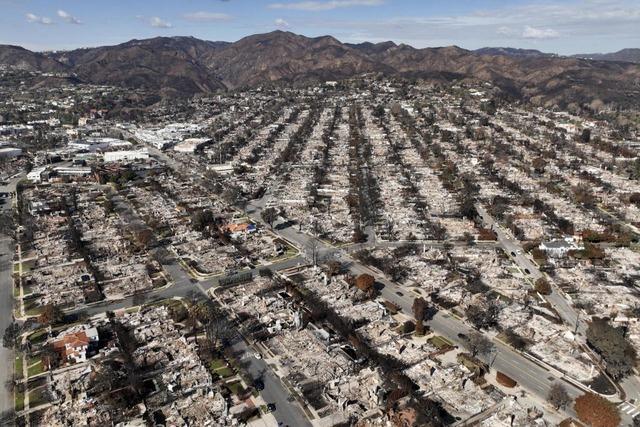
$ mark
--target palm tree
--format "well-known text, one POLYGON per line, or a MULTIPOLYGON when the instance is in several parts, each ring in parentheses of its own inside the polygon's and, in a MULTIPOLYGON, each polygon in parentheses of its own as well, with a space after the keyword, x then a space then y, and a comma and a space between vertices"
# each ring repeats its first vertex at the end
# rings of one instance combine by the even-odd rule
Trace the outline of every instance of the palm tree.
POLYGON ((188 309, 188 313, 186 322, 188 326, 190 326, 194 335, 196 344, 197 344, 197 330, 199 324, 204 324, 210 319, 214 317, 214 313, 215 311, 213 307, 210 303, 203 301, 199 301, 197 302, 193 302, 189 305, 188 309))
POLYGON ((414 302, 412 307, 416 324, 415 331, 417 336, 422 336, 425 332, 424 327, 424 323, 423 323, 425 315, 426 309, 426 302, 423 298, 419 297, 414 299, 414 302))

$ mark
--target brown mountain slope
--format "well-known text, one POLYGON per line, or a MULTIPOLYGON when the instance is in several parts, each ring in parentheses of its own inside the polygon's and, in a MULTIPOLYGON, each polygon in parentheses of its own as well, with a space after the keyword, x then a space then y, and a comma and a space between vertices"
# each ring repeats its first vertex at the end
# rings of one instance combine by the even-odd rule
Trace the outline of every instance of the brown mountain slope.
POLYGON ((482 55, 453 46, 440 48, 415 49, 405 45, 399 45, 376 53, 373 57, 377 61, 385 64, 400 72, 421 72, 434 71, 447 72, 477 80, 493 82, 512 93, 544 103, 557 104, 566 104, 572 102, 590 102, 594 99, 625 105, 640 106, 640 102, 636 99, 640 93, 640 66, 629 64, 547 56, 535 57, 516 57, 501 55, 482 55))
POLYGON ((272 33, 250 36, 219 50, 213 52, 203 59, 209 68, 230 87, 253 85, 280 80, 290 82, 314 80, 318 81, 333 80, 373 71, 394 72, 391 68, 387 67, 372 60, 365 55, 329 36, 309 38, 288 32, 277 31, 272 33))
POLYGON ((211 74, 209 70, 199 62, 199 58, 225 45, 186 37, 171 38, 159 37, 153 39, 129 41, 120 45, 78 50, 50 54, 63 62, 69 64, 80 78, 88 82, 157 90, 170 94, 182 94, 189 95, 200 92, 210 92, 225 88, 223 84, 211 74))
POLYGON ((582 54, 574 55, 574 57, 588 59, 606 61, 611 61, 630 62, 640 64, 640 48, 627 48, 616 52, 601 54, 603 53, 587 54, 582 54))
POLYGON ((10 66, 19 69, 29 71, 56 72, 63 72, 67 70, 67 67, 54 59, 49 58, 41 53, 32 52, 19 46, 5 45, 0 45, 0 64, 10 66))
MULTIPOLYGON (((25 63, 35 67, 67 67, 85 81, 158 90, 166 94, 191 95, 195 93, 275 82, 292 84, 342 79, 370 72, 444 80, 489 81, 499 86, 512 95, 547 104, 587 103, 596 99, 624 106, 640 107, 640 66, 631 63, 597 61, 549 56, 509 55, 484 55, 453 46, 438 48, 417 49, 407 45, 390 42, 378 43, 345 44, 329 36, 311 38, 287 32, 276 31, 246 37, 234 43, 204 41, 189 37, 161 37, 144 40, 134 40, 119 45, 41 55, 22 50, 21 55, 29 58, 25 63)), ((0 47, 0 63, 15 61, 5 48, 0 47)))

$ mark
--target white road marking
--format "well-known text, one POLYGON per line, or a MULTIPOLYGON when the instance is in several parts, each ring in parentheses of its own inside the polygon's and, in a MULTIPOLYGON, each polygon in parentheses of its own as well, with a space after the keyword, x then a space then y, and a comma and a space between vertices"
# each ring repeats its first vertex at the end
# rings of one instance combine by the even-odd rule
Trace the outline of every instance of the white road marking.
POLYGON ((618 404, 618 406, 621 411, 634 418, 640 414, 640 409, 633 405, 628 402, 622 402, 618 404))

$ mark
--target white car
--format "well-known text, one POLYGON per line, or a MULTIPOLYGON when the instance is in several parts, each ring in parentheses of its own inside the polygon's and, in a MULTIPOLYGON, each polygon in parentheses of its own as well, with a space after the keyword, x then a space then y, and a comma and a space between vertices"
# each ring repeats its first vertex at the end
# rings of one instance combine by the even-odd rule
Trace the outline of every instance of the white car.
POLYGON ((253 356, 257 359, 262 359, 262 355, 261 354, 256 352, 256 353, 253 354, 253 356))

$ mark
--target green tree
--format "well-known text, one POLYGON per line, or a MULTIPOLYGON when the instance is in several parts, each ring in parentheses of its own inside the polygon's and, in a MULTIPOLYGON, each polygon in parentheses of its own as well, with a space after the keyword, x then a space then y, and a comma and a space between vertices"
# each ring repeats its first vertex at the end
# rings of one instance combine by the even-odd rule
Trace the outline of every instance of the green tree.
POLYGON ((49 304, 44 306, 43 310, 37 319, 40 323, 48 325, 62 322, 65 316, 63 310, 58 306, 53 304, 49 304))
POLYGON ((493 350, 494 346, 492 342, 482 334, 477 332, 472 332, 474 333, 469 334, 466 344, 473 357, 477 356, 479 354, 485 355, 489 353, 493 350))
POLYGON ((19 347, 20 343, 20 336, 22 332, 22 327, 15 322, 13 322, 5 329, 3 337, 3 346, 6 348, 15 348, 19 347))
POLYGON ((426 312, 426 302, 423 298, 419 297, 414 299, 413 305, 412 307, 416 324, 415 327, 416 335, 421 336, 425 334, 424 320, 426 312))
POLYGON ((549 295, 553 292, 551 286, 548 281, 544 278, 539 278, 535 283, 534 287, 536 291, 542 295, 549 295))
POLYGON ((625 331, 623 327, 615 327, 611 325, 604 319, 595 319, 589 325, 587 332, 587 342, 591 346, 601 355, 605 363, 605 368, 608 374, 617 381, 631 373, 636 361, 636 352, 632 345, 625 337, 625 331))
POLYGON ((468 307, 466 313, 467 318, 476 328, 480 329, 484 328, 487 329, 496 326, 498 323, 498 318, 500 311, 500 307, 494 302, 492 301, 485 304, 475 304, 468 307))
POLYGON ((568 393, 566 389, 562 384, 558 383, 554 383, 551 387, 548 393, 547 397, 547 401, 557 410, 559 410, 566 407, 570 404, 572 400, 568 393))
POLYGON ((278 216, 278 212, 275 208, 271 207, 265 209, 261 212, 261 216, 262 220, 268 224, 270 228, 272 228, 274 223, 278 216))

